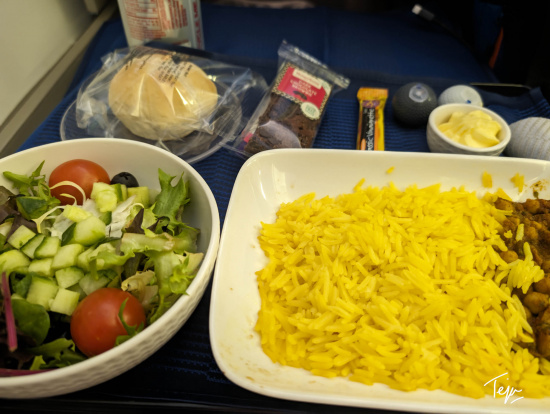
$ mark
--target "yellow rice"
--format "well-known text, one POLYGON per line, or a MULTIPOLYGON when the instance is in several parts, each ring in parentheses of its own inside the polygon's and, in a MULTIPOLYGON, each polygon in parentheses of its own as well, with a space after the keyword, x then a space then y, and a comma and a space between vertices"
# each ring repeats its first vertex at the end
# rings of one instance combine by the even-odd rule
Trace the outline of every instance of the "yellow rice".
POLYGON ((524 288, 545 275, 534 263, 528 245, 524 246, 527 259, 509 264, 504 262, 493 247, 506 248, 499 235, 504 214, 493 206, 489 196, 482 199, 462 188, 442 192, 438 185, 425 188, 410 187, 401 192, 392 184, 382 188, 364 187, 362 180, 350 194, 316 199, 314 194, 307 194, 292 202, 281 205, 274 224, 263 223, 259 242, 269 260, 265 268, 256 273, 262 303, 256 326, 264 352, 276 363, 307 369, 317 376, 342 377, 366 384, 382 383, 399 390, 440 389, 457 394, 477 398, 493 393, 493 386, 485 383, 508 372, 496 384, 521 390, 520 396, 533 398, 550 395, 550 362, 535 357, 517 343, 533 342, 532 331, 520 301, 511 291, 515 287, 524 288))
POLYGON ((522 192, 525 185, 524 178, 524 176, 518 173, 516 173, 511 179, 511 181, 518 190, 520 192, 522 192))
POLYGON ((484 171, 482 175, 482 186, 485 188, 491 188, 493 185, 492 176, 488 172, 484 171))

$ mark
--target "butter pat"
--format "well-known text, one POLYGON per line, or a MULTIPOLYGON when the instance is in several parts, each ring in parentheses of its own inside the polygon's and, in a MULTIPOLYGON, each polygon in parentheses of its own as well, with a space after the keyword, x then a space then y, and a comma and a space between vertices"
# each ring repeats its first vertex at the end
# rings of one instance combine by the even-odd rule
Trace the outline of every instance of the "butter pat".
POLYGON ((450 139, 460 144, 475 148, 487 148, 495 145, 500 142, 497 136, 501 129, 499 123, 495 121, 487 114, 479 110, 475 110, 467 113, 462 111, 453 112, 449 120, 439 125, 438 129, 450 139))

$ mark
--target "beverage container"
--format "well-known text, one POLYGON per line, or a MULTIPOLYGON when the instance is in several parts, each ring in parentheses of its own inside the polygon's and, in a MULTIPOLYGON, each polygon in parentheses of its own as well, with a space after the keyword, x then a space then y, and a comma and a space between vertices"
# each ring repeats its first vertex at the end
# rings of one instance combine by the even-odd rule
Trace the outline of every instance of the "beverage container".
POLYGON ((203 31, 200 4, 200 0, 118 0, 119 7, 127 40, 130 47, 144 44, 150 41, 158 41, 200 49, 204 49, 203 31))

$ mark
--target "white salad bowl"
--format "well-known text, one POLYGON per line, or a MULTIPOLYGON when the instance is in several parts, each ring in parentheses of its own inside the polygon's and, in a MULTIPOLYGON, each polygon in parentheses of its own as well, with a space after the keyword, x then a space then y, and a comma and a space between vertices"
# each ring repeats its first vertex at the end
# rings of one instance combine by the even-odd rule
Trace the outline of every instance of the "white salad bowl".
MULTIPOLYGON (((42 171, 47 176, 58 165, 71 159, 84 158, 102 165, 111 176, 124 171, 132 173, 143 186, 159 190, 158 173, 159 168, 171 176, 179 176, 184 172, 184 177, 189 183, 191 202, 185 207, 184 222, 199 229, 198 250, 205 255, 196 276, 187 290, 165 314, 138 334, 120 345, 104 353, 71 366, 29 375, 0 378, 0 398, 22 399, 46 397, 69 393, 87 388, 108 380, 134 367, 158 350, 183 326, 197 306, 209 282, 217 256, 220 232, 219 213, 215 199, 206 182, 187 162, 165 150, 150 145, 129 140, 105 138, 91 138, 54 143, 34 148, 0 159, 0 172, 8 171, 20 174, 31 174, 41 162, 45 161, 42 171)), ((10 183, 0 173, 0 185, 11 188, 10 183)))

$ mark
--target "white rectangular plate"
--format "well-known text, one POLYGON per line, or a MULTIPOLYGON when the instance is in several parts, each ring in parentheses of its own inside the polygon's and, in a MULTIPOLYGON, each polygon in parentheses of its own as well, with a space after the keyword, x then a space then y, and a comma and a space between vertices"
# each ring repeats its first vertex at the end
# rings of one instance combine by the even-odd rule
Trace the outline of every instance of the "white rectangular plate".
POLYGON ((368 386, 341 378, 330 379, 314 376, 308 371, 274 364, 262 351, 258 334, 254 330, 260 305, 255 272, 263 268, 268 261, 258 243, 261 222, 273 222, 281 203, 292 201, 306 193, 315 192, 317 198, 351 192, 354 186, 364 177, 366 185, 384 186, 392 180, 401 190, 412 184, 422 187, 438 183, 446 190, 464 185, 466 189, 481 194, 501 188, 517 201, 533 197, 533 190, 537 191, 540 198, 550 198, 550 162, 513 158, 437 154, 310 149, 286 150, 282 149, 261 153, 249 159, 243 166, 235 182, 223 228, 217 264, 214 275, 210 316, 210 334, 213 353, 220 368, 231 381, 248 390, 273 397, 298 401, 417 412, 444 413, 525 413, 548 412, 550 399, 521 399, 512 404, 522 393, 517 393, 507 401, 488 395, 482 399, 472 399, 441 391, 420 390, 411 392, 398 391, 381 384, 368 386), (521 194, 510 180, 517 173, 524 175, 526 185, 521 194), (481 179, 484 172, 491 174, 493 181, 493 189, 483 189, 481 179))

